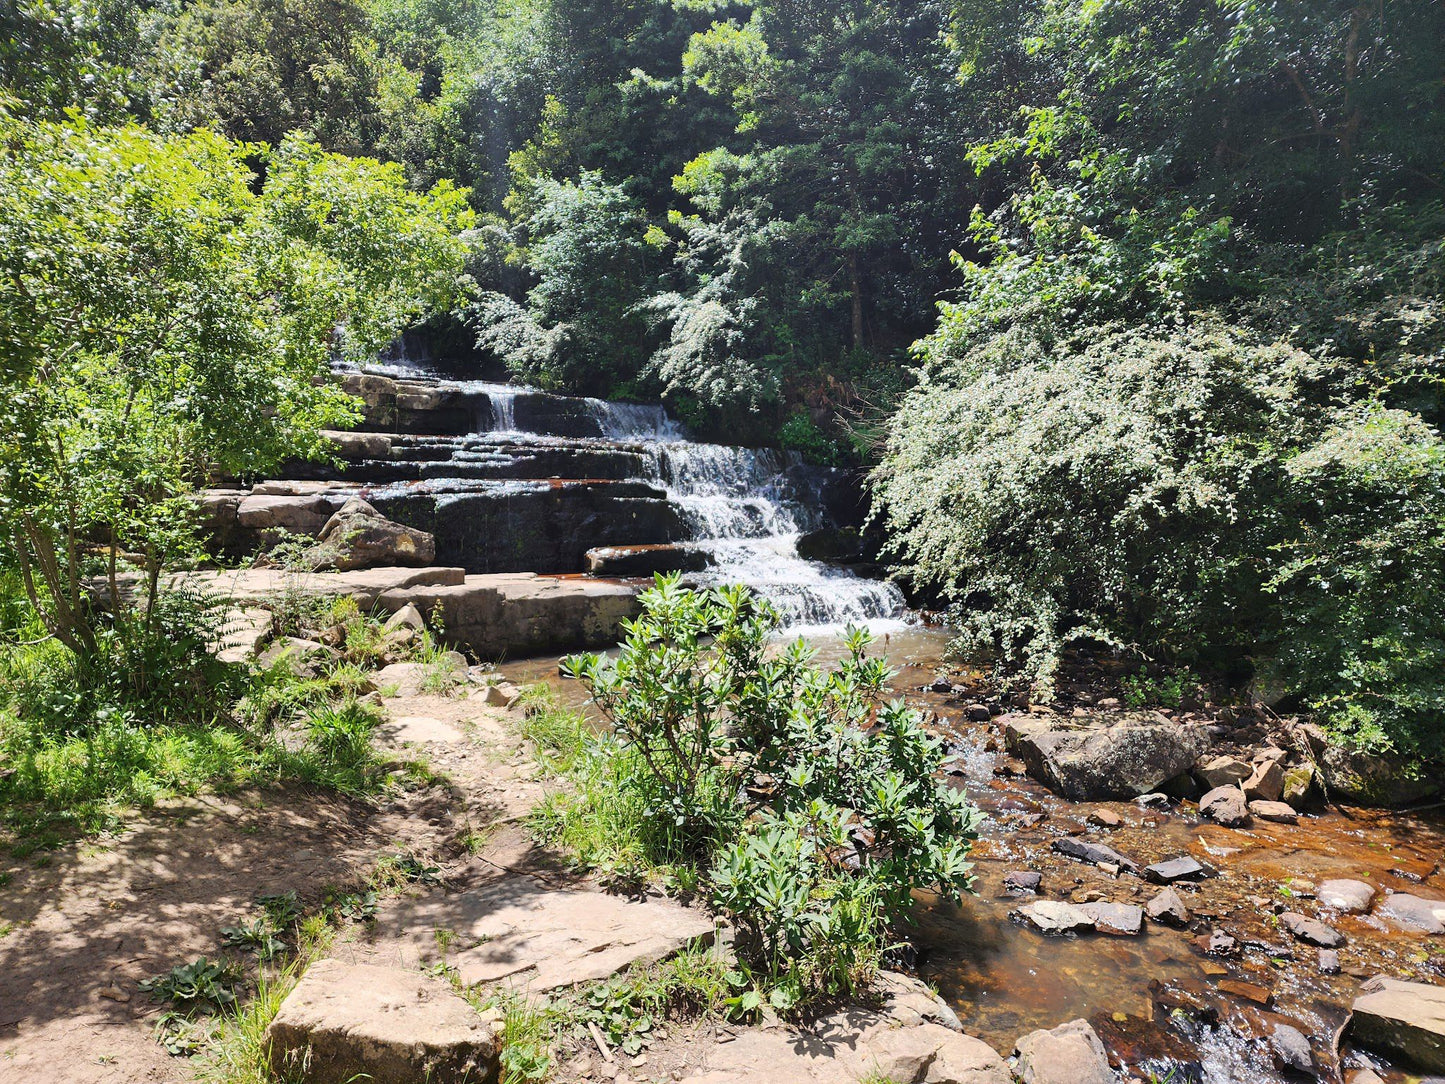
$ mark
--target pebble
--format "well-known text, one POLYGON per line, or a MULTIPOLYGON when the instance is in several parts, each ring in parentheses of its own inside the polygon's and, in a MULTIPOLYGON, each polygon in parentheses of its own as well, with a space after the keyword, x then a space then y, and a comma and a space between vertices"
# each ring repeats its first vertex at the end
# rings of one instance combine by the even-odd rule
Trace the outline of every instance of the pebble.
POLYGON ((1318 968, 1321 974, 1328 975, 1339 974, 1342 969, 1338 952, 1334 949, 1320 948, 1318 954, 1318 968))
POLYGON ((1111 810, 1099 808, 1092 811, 1087 818, 1088 823, 1096 826, 1110 828, 1119 828, 1123 822, 1122 817, 1117 813, 1111 810))
POLYGON ((119 1003, 128 1003, 131 999, 131 995, 116 986, 109 986, 99 990, 99 997, 107 999, 119 1003))

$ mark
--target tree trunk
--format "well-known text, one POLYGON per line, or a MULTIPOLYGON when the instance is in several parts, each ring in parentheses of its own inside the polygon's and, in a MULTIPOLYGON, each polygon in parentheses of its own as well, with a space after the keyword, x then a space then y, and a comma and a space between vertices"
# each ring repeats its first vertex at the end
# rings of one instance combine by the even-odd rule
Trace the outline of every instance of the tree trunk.
POLYGON ((851 252, 848 259, 851 293, 851 318, 852 340, 854 349, 859 350, 863 348, 864 331, 862 290, 858 259, 856 252, 851 252))

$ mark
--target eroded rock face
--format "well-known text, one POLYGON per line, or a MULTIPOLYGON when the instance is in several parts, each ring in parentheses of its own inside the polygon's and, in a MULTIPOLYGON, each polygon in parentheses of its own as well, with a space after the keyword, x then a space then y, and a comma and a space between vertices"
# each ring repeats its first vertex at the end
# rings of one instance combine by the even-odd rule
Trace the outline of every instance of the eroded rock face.
POLYGON ((322 959, 311 965, 284 1002, 267 1030, 271 1064, 278 1076, 290 1079, 301 1071, 309 1084, 344 1084, 360 1078, 375 1084, 409 1084, 422 1079, 438 1084, 481 1084, 498 1079, 499 1020, 479 1014, 442 979, 403 969, 322 959))
POLYGON ((1163 784, 1190 771, 1208 742, 1204 730, 1151 713, 1119 714, 1113 713, 1066 719, 1054 716, 1012 714, 1001 719, 1009 749, 1024 760, 1031 774, 1062 795, 1073 800, 1127 799, 1158 790, 1163 784))
POLYGON ((1115 1084, 1116 1079, 1111 1069, 1101 1040, 1085 1020, 1077 1019, 1047 1031, 1041 1030, 1031 1033, 1018 1040, 1016 1071, 1022 1084, 1115 1084))
POLYGON ((1348 1028, 1349 1037, 1359 1045, 1402 1059, 1415 1068, 1429 1073, 1445 1073, 1445 987, 1405 981, 1377 975, 1365 983, 1353 1006, 1348 1028))

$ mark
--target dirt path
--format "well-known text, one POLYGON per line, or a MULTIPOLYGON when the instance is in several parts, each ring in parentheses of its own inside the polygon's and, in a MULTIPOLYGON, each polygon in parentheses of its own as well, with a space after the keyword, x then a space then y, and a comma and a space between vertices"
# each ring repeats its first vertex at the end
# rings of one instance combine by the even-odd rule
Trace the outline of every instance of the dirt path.
MULTIPOLYGON (((176 802, 133 817, 117 835, 0 863, 0 998, 0 1081, 30 1084, 124 1084, 195 1079, 196 1064, 168 1056, 151 1034, 162 1008, 137 989, 138 981, 200 956, 220 957, 220 928, 257 918, 256 895, 294 890, 308 905, 317 903, 326 887, 352 884, 381 857, 403 851, 432 856, 450 879, 464 880, 488 870, 538 868, 541 864, 515 822, 536 802, 542 787, 531 778, 530 761, 503 712, 470 695, 389 700, 380 743, 400 751, 409 746, 452 783, 369 803, 294 789, 176 802), (468 836, 485 840, 474 854, 463 845, 468 836)), ((384 942, 369 950, 385 956, 384 942)))

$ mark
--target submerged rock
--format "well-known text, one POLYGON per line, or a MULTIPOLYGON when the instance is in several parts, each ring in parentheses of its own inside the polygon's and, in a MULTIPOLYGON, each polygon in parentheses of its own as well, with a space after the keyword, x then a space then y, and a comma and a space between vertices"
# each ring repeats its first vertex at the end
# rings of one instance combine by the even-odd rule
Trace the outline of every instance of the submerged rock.
POLYGON ((289 1079, 302 1069, 310 1084, 343 1084, 361 1078, 376 1084, 409 1084, 420 1079, 442 1084, 494 1079, 498 1071, 500 1021, 478 1013, 441 978, 408 970, 325 959, 312 964, 283 1003, 266 1031, 271 1066, 278 1076, 289 1079))
POLYGON ((1052 716, 1014 714, 1001 720, 1010 750, 1023 759, 1034 776, 1065 797, 1076 800, 1128 799, 1160 789, 1161 785, 1191 770, 1207 739, 1202 729, 1152 713, 1108 714, 1094 713, 1068 719, 1052 716))
POLYGON ((1433 1073, 1445 1073, 1445 987, 1400 980, 1385 976, 1377 976, 1365 982, 1352 1007, 1352 1014, 1347 1026, 1347 1034, 1357 1044, 1402 1059, 1417 1070, 1433 1073))
POLYGON ((1022 1084, 1116 1084, 1102 1041, 1085 1020, 1076 1019, 1050 1030, 1037 1030, 1019 1039, 1016 1046, 1016 1073, 1022 1084))
POLYGON ((1017 893, 1028 892, 1037 892, 1041 884, 1041 874, 1033 871, 1013 871, 1006 874, 1003 881, 1004 890, 1017 893))
POLYGON ((1137 936, 1142 932, 1143 922, 1143 911, 1139 906, 1100 901, 1082 904, 1083 910, 1094 919, 1095 928, 1101 932, 1129 936, 1137 936))

